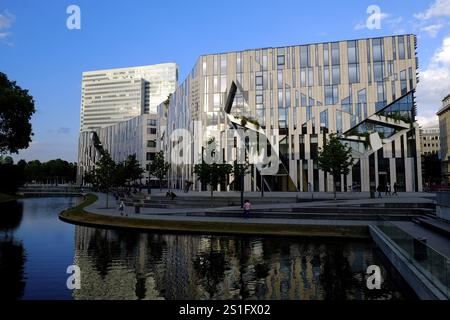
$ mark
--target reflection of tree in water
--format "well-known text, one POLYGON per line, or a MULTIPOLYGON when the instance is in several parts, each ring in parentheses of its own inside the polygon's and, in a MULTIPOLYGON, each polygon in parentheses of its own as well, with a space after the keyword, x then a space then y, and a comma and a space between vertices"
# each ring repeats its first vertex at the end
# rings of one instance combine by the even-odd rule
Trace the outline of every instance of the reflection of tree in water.
POLYGON ((225 272, 228 268, 228 263, 225 257, 225 253, 221 250, 214 250, 213 245, 212 245, 214 237, 210 238, 209 250, 204 252, 200 252, 197 256, 194 261, 194 269, 197 274, 199 279, 199 283, 203 286, 208 294, 210 299, 214 298, 215 295, 218 291, 218 285, 224 280, 225 272))
POLYGON ((100 276, 104 279, 108 273, 109 269, 114 258, 116 252, 120 251, 120 242, 114 241, 109 235, 110 230, 95 229, 93 234, 89 241, 89 255, 94 265, 100 276))
POLYGON ((19 299, 23 297, 25 285, 24 273, 25 255, 24 249, 22 244, 9 237, 5 236, 6 237, 0 237, 0 300, 7 299, 19 299))
POLYGON ((25 285, 24 273, 25 257, 25 250, 22 243, 14 240, 13 231, 19 227, 22 221, 23 215, 23 206, 22 202, 13 201, 0 204, 0 299, 19 299, 23 297, 25 285))
POLYGON ((22 220, 23 214, 23 203, 15 201, 10 201, 12 202, 8 202, 0 204, 0 231, 13 231, 20 226, 22 220))
POLYGON ((323 270, 320 279, 324 292, 324 298, 328 300, 344 300, 350 298, 349 293, 353 291, 357 286, 361 286, 361 282, 358 281, 352 271, 343 245, 337 244, 339 245, 330 245, 326 255, 323 260, 323 270))

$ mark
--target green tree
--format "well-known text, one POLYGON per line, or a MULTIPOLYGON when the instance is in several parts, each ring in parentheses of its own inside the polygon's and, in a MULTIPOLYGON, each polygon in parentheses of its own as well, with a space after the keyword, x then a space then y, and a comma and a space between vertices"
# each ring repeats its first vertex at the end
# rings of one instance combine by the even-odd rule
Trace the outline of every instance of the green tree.
POLYGON ((106 193, 106 208, 108 208, 109 202, 109 194, 116 185, 117 179, 116 181, 117 166, 107 151, 104 151, 101 156, 100 160, 96 163, 95 168, 85 179, 92 183, 95 188, 100 191, 106 193))
POLYGON ((197 174, 197 178, 202 184, 210 186, 211 196, 211 200, 213 197, 213 192, 219 184, 226 184, 228 175, 233 172, 233 166, 229 164, 219 164, 215 163, 209 164, 202 160, 202 163, 194 166, 193 173, 197 174))
POLYGON ((168 170, 170 169, 170 164, 167 162, 165 160, 163 151, 161 151, 157 153, 156 152, 154 160, 150 163, 149 168, 149 174, 154 177, 155 177, 159 180, 160 190, 162 190, 162 181, 166 178, 168 170))
POLYGON ((0 153, 17 153, 21 149, 28 148, 32 134, 32 126, 30 122, 31 118, 35 111, 33 97, 28 94, 28 91, 21 88, 14 81, 10 81, 5 74, 0 72, 0 153))
POLYGON ((348 147, 341 143, 338 137, 333 133, 329 138, 324 147, 320 149, 318 157, 318 165, 320 169, 332 175, 334 183, 334 198, 336 201, 336 189, 337 183, 340 179, 341 175, 345 175, 349 174, 350 168, 353 162, 352 154, 352 150, 348 147))

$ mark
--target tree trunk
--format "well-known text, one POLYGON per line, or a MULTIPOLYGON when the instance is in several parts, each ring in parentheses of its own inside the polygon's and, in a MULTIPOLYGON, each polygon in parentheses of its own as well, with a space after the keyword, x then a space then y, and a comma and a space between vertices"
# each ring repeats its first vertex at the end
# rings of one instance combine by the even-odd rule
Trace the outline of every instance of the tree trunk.
POLYGON ((213 187, 211 184, 211 200, 213 200, 213 187))
POLYGON ((336 192, 337 186, 337 182, 336 177, 333 176, 333 181, 334 179, 333 183, 334 191, 334 199, 336 202, 337 197, 336 192))
POLYGON ((109 198, 108 195, 110 193, 106 192, 106 208, 108 209, 109 208, 109 204, 108 199, 109 198))

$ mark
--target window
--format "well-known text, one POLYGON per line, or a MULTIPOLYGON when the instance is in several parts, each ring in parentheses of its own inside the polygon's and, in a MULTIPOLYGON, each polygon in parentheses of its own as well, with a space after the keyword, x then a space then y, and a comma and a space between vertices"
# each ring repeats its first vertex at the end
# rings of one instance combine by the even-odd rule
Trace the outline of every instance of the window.
POLYGON ((156 146, 156 141, 152 140, 148 140, 147 143, 147 147, 151 148, 155 148, 156 146))
POLYGON ((277 76, 277 80, 278 88, 282 88, 283 86, 283 72, 282 70, 278 70, 277 76))
POLYGON ((226 55, 222 55, 221 58, 221 72, 219 72, 223 75, 227 73, 227 57, 226 55))
POLYGON ((376 82, 383 81, 384 77, 384 66, 383 62, 374 62, 374 81, 376 82))
POLYGON ((339 65, 340 63, 340 58, 339 43, 332 43, 332 65, 339 65))
POLYGON ((278 89, 278 106, 279 108, 283 107, 283 91, 282 89, 278 89))
POLYGON ((286 98, 286 108, 289 108, 291 105, 291 90, 288 88, 287 87, 285 92, 286 98))
POLYGON ((342 119, 342 111, 340 110, 336 110, 336 131, 337 133, 341 133, 343 132, 342 119))
POLYGON ((313 68, 308 68, 308 86, 314 86, 314 75, 313 68))
POLYGON ((262 88, 263 84, 263 78, 262 73, 257 73, 255 77, 255 85, 257 88, 257 90, 259 86, 260 87, 262 88))
POLYGON ((324 85, 329 85, 330 83, 329 68, 327 65, 325 68, 324 66, 324 85))
POLYGON ((405 47, 404 38, 403 36, 399 36, 398 38, 399 54, 399 59, 405 59, 405 47))
POLYGON ((407 87, 406 74, 406 70, 402 70, 400 73, 400 79, 401 91, 401 95, 403 95, 407 93, 407 87))
POLYGON ((227 89, 227 76, 225 75, 221 75, 220 82, 220 90, 221 88, 220 92, 222 93, 225 93, 227 89))
POLYGON ((146 155, 146 160, 149 161, 153 161, 155 158, 155 153, 151 152, 147 152, 146 155))
POLYGON ((412 69, 410 66, 408 70, 408 75, 409 83, 410 91, 413 87, 413 74, 412 69))
POLYGON ((323 47, 323 52, 324 66, 328 66, 329 64, 329 44, 324 44, 323 47))
POLYGON ((301 107, 306 107, 307 105, 307 99, 306 94, 305 96, 302 92, 301 94, 301 107))
POLYGON ((304 87, 305 85, 306 87, 306 68, 301 68, 300 71, 300 85, 304 87))
POLYGON ((267 71, 268 65, 268 54, 267 50, 263 50, 263 60, 262 65, 263 71, 267 71))
POLYGON ((156 134, 156 130, 157 132, 156 128, 147 128, 147 134, 156 134))
POLYGON ((407 36, 407 58, 410 59, 411 59, 411 49, 410 36, 407 36))
POLYGON ((308 66, 309 64, 309 51, 307 46, 301 46, 300 49, 300 67, 303 68, 308 66))
POLYGON ((380 62, 384 60, 383 51, 383 39, 373 39, 372 41, 373 59, 374 62, 380 62))
POLYGON ((286 115, 287 109, 282 108, 278 108, 278 119, 279 128, 286 128, 286 115))
POLYGON ((396 37, 392 37, 392 41, 393 55, 393 59, 394 61, 397 60, 397 52, 396 37))
POLYGON ((347 42, 348 46, 348 64, 359 63, 358 44, 358 42, 356 41, 349 41, 347 42))
POLYGON ((333 105, 337 103, 339 99, 338 92, 338 86, 336 85, 331 85, 333 86, 327 85, 329 86, 325 86, 325 105, 333 105))
POLYGON ((277 59, 277 63, 278 69, 283 69, 284 65, 285 65, 285 61, 284 50, 283 48, 279 48, 278 51, 277 59))
POLYGON ((157 120, 155 119, 148 119, 147 124, 149 126, 157 126, 157 120))
POLYGON ((242 73, 243 71, 243 56, 242 51, 241 53, 237 53, 236 56, 236 72, 238 73, 242 73))
POLYGON ((338 65, 333 65, 332 68, 332 84, 335 85, 340 84, 340 66, 338 65))
POLYGON ((359 82, 359 59, 358 46, 358 42, 356 41, 348 41, 348 58, 349 78, 349 82, 350 84, 359 82))
POLYGON ((351 84, 360 82, 359 81, 359 65, 357 64, 349 64, 349 83, 351 84))
POLYGON ((325 111, 320 112, 320 124, 321 130, 323 127, 328 128, 328 110, 323 110, 325 111))

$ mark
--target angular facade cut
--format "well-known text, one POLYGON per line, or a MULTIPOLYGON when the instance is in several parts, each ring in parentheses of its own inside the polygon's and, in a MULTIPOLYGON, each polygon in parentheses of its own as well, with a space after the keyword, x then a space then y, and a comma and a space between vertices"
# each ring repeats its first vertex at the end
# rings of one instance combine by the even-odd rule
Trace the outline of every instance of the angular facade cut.
MULTIPOLYGON (((369 191, 396 182, 400 191, 422 191, 419 130, 415 117, 416 112, 414 94, 417 83, 416 37, 412 34, 377 38, 310 44, 273 48, 266 48, 201 56, 188 76, 171 97, 169 105, 158 105, 158 148, 163 150, 172 164, 169 176, 169 186, 180 189, 192 181, 194 190, 205 190, 192 171, 208 141, 215 140, 224 162, 232 164, 237 160, 236 139, 230 136, 230 128, 239 128, 255 132, 270 139, 268 150, 276 150, 279 162, 276 172, 270 175, 262 175, 257 165, 250 165, 244 180, 245 191, 260 191, 262 185, 265 191, 333 191, 333 178, 318 168, 317 158, 320 149, 330 134, 337 133, 342 142, 352 147, 354 162, 349 174, 338 181, 337 191, 369 191), (185 146, 183 150, 178 147, 183 140, 185 146), (227 99, 231 108, 226 109, 227 99)), ((218 186, 218 190, 234 190, 236 177, 231 173, 226 183, 218 186)))
POLYGON ((84 72, 82 86, 81 115, 80 133, 78 151, 78 168, 77 183, 82 184, 84 174, 92 170, 100 157, 99 146, 108 151, 114 161, 119 162, 134 154, 144 170, 153 159, 156 151, 156 135, 157 123, 156 110, 158 105, 167 99, 177 86, 178 68, 175 62, 155 65, 84 72))

